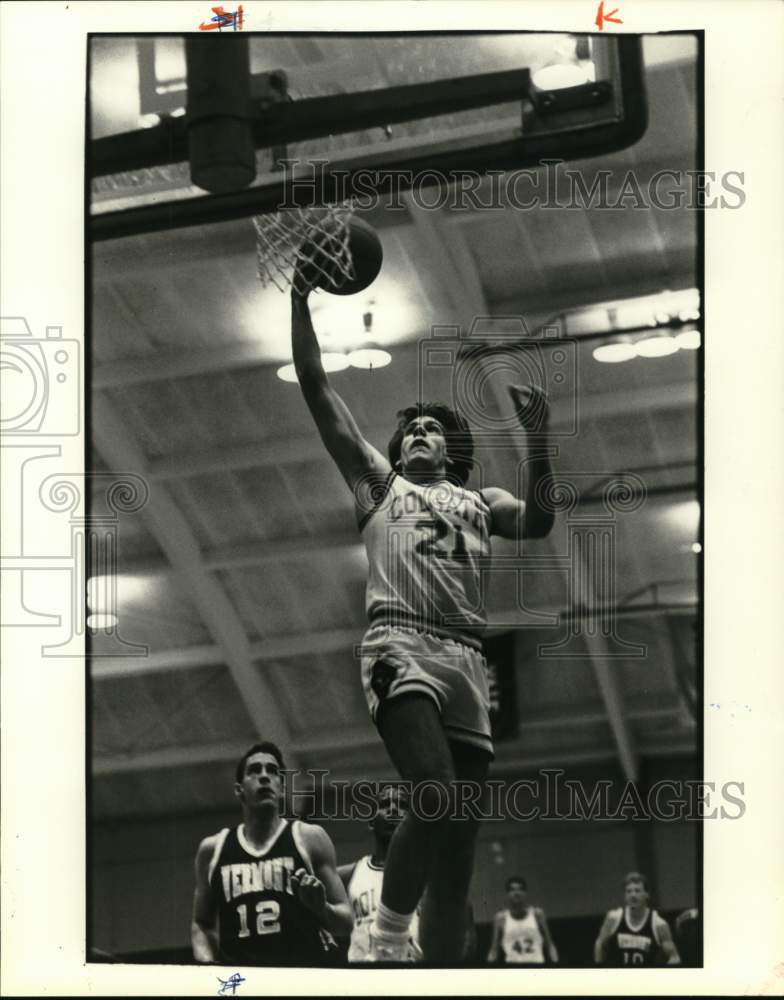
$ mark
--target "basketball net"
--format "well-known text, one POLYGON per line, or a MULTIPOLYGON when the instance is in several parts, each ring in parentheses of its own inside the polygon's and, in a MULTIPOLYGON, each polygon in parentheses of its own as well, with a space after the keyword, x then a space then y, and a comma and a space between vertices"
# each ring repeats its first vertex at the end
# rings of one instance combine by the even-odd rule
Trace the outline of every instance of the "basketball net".
POLYGON ((297 289, 302 292, 320 287, 339 287, 344 281, 355 279, 355 273, 349 247, 349 223, 354 211, 353 202, 345 202, 313 208, 295 208, 252 217, 256 235, 257 268, 259 278, 264 288, 272 284, 282 292, 294 285, 297 272, 297 289))

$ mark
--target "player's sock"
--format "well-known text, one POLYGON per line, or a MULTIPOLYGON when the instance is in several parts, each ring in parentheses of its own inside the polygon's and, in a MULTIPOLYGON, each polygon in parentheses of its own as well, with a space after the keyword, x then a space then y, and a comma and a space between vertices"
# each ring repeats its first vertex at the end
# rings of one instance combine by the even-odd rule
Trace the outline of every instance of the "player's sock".
POLYGON ((370 931, 370 936, 376 960, 381 961, 403 961, 409 938, 409 930, 413 912, 409 914, 399 914, 380 903, 377 910, 375 919, 370 931))

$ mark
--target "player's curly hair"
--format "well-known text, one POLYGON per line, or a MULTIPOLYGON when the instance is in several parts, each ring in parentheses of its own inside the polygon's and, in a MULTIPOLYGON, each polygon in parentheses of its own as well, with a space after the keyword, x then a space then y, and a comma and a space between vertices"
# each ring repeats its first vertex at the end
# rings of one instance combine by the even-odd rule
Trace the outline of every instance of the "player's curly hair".
POLYGON ((248 749, 239 760, 236 766, 235 773, 236 782, 241 783, 244 776, 245 765, 247 760, 252 756, 258 753, 266 753, 276 758, 281 770, 285 770, 285 765, 282 753, 276 744, 269 741, 264 741, 255 744, 248 749))
POLYGON ((520 876, 511 876, 506 881, 505 888, 508 892, 513 885, 519 885, 526 892, 528 888, 526 880, 520 876))
POLYGON ((430 416, 438 420, 444 428, 448 463, 447 479, 461 486, 465 486, 473 466, 473 454, 474 446, 472 433, 468 424, 461 415, 444 404, 436 402, 419 402, 397 412, 397 427, 388 445, 388 456, 393 468, 399 468, 402 441, 406 425, 415 417, 430 416))

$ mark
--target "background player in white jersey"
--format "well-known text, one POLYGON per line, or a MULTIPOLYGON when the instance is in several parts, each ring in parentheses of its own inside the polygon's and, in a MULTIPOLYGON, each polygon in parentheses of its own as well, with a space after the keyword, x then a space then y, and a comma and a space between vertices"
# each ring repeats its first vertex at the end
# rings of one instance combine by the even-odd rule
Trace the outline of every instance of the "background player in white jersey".
POLYGON ((649 896, 647 878, 638 872, 630 872, 624 879, 625 906, 611 910, 607 913, 594 946, 594 958, 596 963, 620 967, 644 967, 667 964, 672 965, 680 964, 680 956, 674 943, 667 921, 649 907, 649 896))
MULTIPOLYGON (((406 790, 400 786, 388 785, 379 792, 377 810, 370 824, 374 837, 373 852, 354 862, 339 866, 338 872, 346 888, 354 919, 348 954, 348 963, 368 962, 370 957, 370 928, 375 918, 378 904, 381 900, 383 875, 388 847, 394 832, 404 816, 408 806, 408 796, 406 790)), ((421 959, 421 951, 417 945, 418 923, 418 913, 414 912, 409 931, 410 941, 405 956, 406 961, 417 961, 421 959)))
MULTIPOLYGON (((351 414, 326 377, 307 303, 307 282, 295 277, 292 299, 292 353, 300 387, 324 443, 355 498, 355 511, 371 565, 366 596, 370 627, 362 642, 362 682, 369 708, 391 758, 402 778, 413 783, 412 807, 392 838, 385 867, 382 896, 371 932, 372 959, 399 962, 404 956, 412 914, 425 889, 419 939, 427 961, 454 963, 462 954, 466 906, 477 833, 476 819, 448 820, 455 812, 455 778, 484 786, 492 753, 486 668, 478 635, 484 623, 481 587, 481 561, 488 555, 490 534, 511 538, 544 536, 550 531, 554 515, 542 507, 536 490, 541 478, 550 473, 546 434, 541 433, 541 449, 529 456, 526 502, 501 489, 488 487, 474 493, 464 488, 473 464, 471 432, 461 417, 445 406, 419 404, 402 411, 386 457, 365 440, 351 414)), ((547 401, 537 389, 519 389, 523 425, 535 415, 539 432, 547 427, 547 401)))
POLYGON ((224 829, 200 842, 196 858, 196 883, 191 930, 192 950, 197 962, 230 965, 328 965, 332 935, 347 936, 352 926, 351 910, 337 870, 333 844, 322 827, 297 821, 289 822, 280 816, 283 760, 280 750, 273 743, 265 742, 252 746, 237 763, 235 792, 241 804, 243 821, 238 827, 224 829))
POLYGON ((558 953, 550 933, 544 910, 527 904, 527 883, 522 877, 512 876, 506 881, 507 908, 495 915, 493 926, 493 934, 487 958, 488 963, 543 965, 548 960, 554 964, 558 962, 558 953))

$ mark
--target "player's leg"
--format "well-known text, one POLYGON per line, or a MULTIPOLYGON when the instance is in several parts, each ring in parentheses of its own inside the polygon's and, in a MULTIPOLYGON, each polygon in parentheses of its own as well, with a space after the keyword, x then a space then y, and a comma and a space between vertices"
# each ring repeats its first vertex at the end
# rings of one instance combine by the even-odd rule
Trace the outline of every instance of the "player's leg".
MULTIPOLYGON (((460 809, 447 825, 444 838, 434 859, 429 874, 420 921, 420 942, 428 960, 440 962, 452 962, 460 959, 463 948, 468 897, 473 868, 479 822, 471 815, 472 809, 460 809)), ((455 774, 458 782, 462 781, 475 783, 484 791, 490 759, 488 752, 466 743, 453 742, 451 746, 455 774)), ((481 798, 477 800, 472 797, 477 813, 481 811, 481 798)))
POLYGON ((402 919, 396 924, 399 930, 405 917, 413 913, 423 892, 434 857, 447 826, 454 771, 452 754, 441 724, 439 712, 433 700, 425 694, 412 693, 390 698, 380 706, 377 718, 380 733, 390 756, 402 778, 411 783, 414 792, 409 810, 392 837, 386 858, 381 903, 374 930, 390 937, 395 933, 395 914, 402 919))

